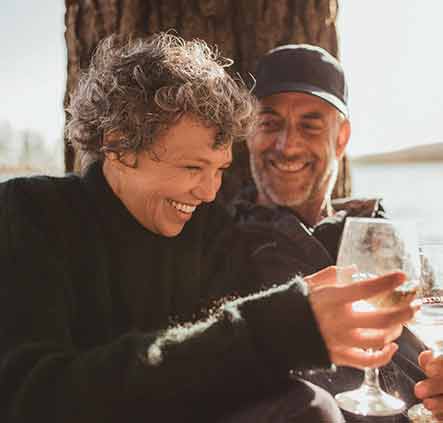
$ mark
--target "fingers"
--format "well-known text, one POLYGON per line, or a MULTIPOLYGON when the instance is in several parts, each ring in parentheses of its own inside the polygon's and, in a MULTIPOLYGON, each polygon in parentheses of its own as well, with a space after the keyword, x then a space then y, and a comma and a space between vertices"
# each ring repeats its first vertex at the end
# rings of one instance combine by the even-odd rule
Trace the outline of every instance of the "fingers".
POLYGON ((305 281, 309 283, 313 287, 321 286, 330 284, 331 285, 336 285, 337 281, 338 274, 348 274, 350 277, 358 271, 356 265, 352 265, 348 266, 340 267, 334 266, 330 266, 320 271, 308 276, 305 276, 305 281))
POLYGON ((438 378, 426 379, 417 383, 414 388, 415 395, 420 399, 422 399, 424 406, 434 413, 436 412, 443 413, 443 377, 438 378))
POLYGON ((443 421, 443 376, 439 376, 423 380, 417 383, 414 388, 415 394, 417 398, 422 399, 425 407, 432 412, 434 417, 439 421, 443 421))
POLYGON ((352 303, 361 299, 371 297, 386 291, 393 290, 404 282, 406 276, 401 272, 396 272, 369 280, 361 281, 348 285, 331 284, 327 281, 333 280, 337 268, 330 268, 311 277, 319 283, 318 288, 311 291, 309 299, 322 335, 333 362, 339 365, 345 365, 359 368, 383 366, 389 362, 398 347, 391 342, 400 335, 402 330, 402 324, 410 320, 418 307, 408 303, 376 310, 366 311, 353 310, 352 303), (366 349, 376 350, 371 352, 366 349))
POLYGON ((337 281, 338 283, 347 284, 354 282, 353 279, 353 275, 357 274, 358 272, 358 267, 355 265, 351 265, 349 266, 345 266, 341 267, 337 266, 337 281))
POLYGON ((429 378, 417 383, 414 388, 415 394, 418 398, 423 400, 424 406, 433 413, 434 418, 438 421, 443 421, 443 357, 433 358, 432 353, 430 350, 424 351, 419 355, 418 360, 420 365, 428 377, 429 378))
POLYGON ((402 331, 403 327, 402 325, 398 325, 393 328, 383 330, 377 329, 361 329, 359 328, 344 332, 342 335, 336 335, 335 341, 336 341, 335 345, 339 345, 350 348, 372 349, 376 350, 381 349, 387 344, 393 341, 399 337, 402 331))
POLYGON ((367 299, 387 291, 393 290, 406 281, 406 275, 402 272, 394 272, 382 276, 352 283, 348 285, 342 285, 337 287, 338 292, 334 299, 337 301, 346 302, 352 302, 363 299, 367 299))
POLYGON ((391 343, 384 346, 382 350, 370 351, 364 350, 357 348, 339 348, 330 352, 331 360, 336 364, 354 367, 362 369, 367 368, 374 368, 383 366, 390 362, 398 347, 395 343, 391 343))
POLYGON ((432 355, 431 358, 426 364, 424 368, 425 372, 427 376, 432 378, 435 377, 443 377, 443 357, 441 356, 436 358, 432 358, 432 355))
POLYGON ((440 413, 434 413, 433 416, 434 420, 439 423, 443 423, 443 413, 439 412, 440 413))
POLYGON ((428 350, 424 350, 426 351, 423 351, 419 354, 418 359, 419 366, 424 370, 428 363, 432 360, 433 356, 432 351, 428 350))
POLYGON ((426 379, 419 382, 415 385, 415 392, 417 397, 421 399, 432 397, 438 395, 443 395, 443 376, 439 377, 426 379))
POLYGON ((304 278, 307 283, 310 284, 311 288, 327 284, 335 284, 336 282, 337 269, 336 266, 330 266, 320 271, 308 276, 304 278))
POLYGON ((441 396, 436 396, 432 398, 428 398, 423 400, 423 404, 426 408, 432 412, 435 418, 439 419, 439 421, 443 421, 443 395, 439 395, 441 396))
POLYGON ((404 325, 396 325, 395 327, 382 330, 362 329, 355 329, 346 333, 346 339, 343 339, 343 344, 353 347, 364 349, 372 349, 377 350, 382 349, 385 345, 390 343, 400 336, 404 325))
POLYGON ((421 381, 416 384, 414 390, 417 398, 423 399, 439 395, 443 395, 443 376, 439 377, 426 379, 421 381))
POLYGON ((393 327, 399 324, 405 323, 412 319, 419 306, 417 305, 406 304, 401 306, 379 309, 372 311, 353 311, 352 316, 352 326, 363 328, 377 328, 382 329, 388 327, 393 327))

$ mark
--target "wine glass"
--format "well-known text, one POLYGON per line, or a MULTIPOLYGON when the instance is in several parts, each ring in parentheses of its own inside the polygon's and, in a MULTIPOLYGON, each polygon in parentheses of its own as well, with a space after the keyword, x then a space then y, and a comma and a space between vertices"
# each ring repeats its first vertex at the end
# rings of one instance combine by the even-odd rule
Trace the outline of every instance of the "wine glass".
MULTIPOLYGON (((414 318, 408 325, 412 332, 428 346, 432 351, 434 357, 443 357, 443 243, 422 244, 420 248, 422 265, 421 282, 418 290, 417 297, 421 304, 421 308, 416 314, 414 318)), ((437 422, 432 417, 432 413, 421 404, 417 404, 409 409, 408 416, 412 421, 429 422, 437 422)))
MULTIPOLYGON (((397 270, 403 271, 407 276, 406 282, 388 294, 378 295, 365 301, 359 301, 353 304, 354 308, 362 311, 391 306, 412 300, 416 293, 420 271, 420 264, 417 229, 415 223, 410 221, 366 218, 347 218, 345 224, 340 246, 337 263, 337 276, 339 283, 349 283, 382 275, 397 270), (358 273, 350 274, 348 269, 339 269, 351 265, 355 265, 358 273)), ((335 398, 340 408, 354 414, 367 416, 388 416, 398 414, 405 410, 406 406, 404 401, 383 391, 379 385, 379 369, 365 368, 363 384, 354 390, 337 394, 335 398)))

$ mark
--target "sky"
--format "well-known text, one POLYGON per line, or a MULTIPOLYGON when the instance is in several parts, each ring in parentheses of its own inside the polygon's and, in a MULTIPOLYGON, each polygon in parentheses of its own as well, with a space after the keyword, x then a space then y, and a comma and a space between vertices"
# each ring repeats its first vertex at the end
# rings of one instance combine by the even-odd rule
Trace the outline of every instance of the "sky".
MULTIPOLYGON (((339 19, 340 54, 347 76, 350 92, 352 135, 348 151, 351 156, 396 149, 433 142, 443 142, 443 82, 442 26, 443 0, 341 0, 339 19)), ((61 139, 63 130, 63 100, 66 76, 66 57, 64 35, 64 0, 29 1, 25 0, 1 0, 2 10, 0 17, 0 121, 8 120, 15 130, 30 129, 40 132, 49 144, 61 139)))
POLYGON ((443 36, 443 0, 342 0, 339 18, 339 27, 341 58, 347 77, 349 86, 352 135, 348 152, 352 155, 394 150, 410 146, 443 141, 443 48, 442 44, 443 36))
POLYGON ((52 143, 62 138, 64 121, 63 108, 63 103, 66 75, 66 57, 64 35, 64 0, 44 0, 40 1, 18 0, 0 0, 1 7, 0 20, 0 121, 8 120, 14 130, 32 129, 40 132, 48 143, 52 143))

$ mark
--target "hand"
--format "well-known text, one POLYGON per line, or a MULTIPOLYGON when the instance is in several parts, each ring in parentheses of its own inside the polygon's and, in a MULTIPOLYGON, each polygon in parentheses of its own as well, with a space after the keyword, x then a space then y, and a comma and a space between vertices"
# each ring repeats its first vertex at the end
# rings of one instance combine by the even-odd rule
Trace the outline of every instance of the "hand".
MULTIPOLYGON (((304 277, 305 282, 307 282, 311 291, 316 288, 321 286, 330 285, 337 285, 337 266, 330 266, 316 273, 304 277)), ((350 266, 340 267, 340 273, 342 274, 351 276, 359 270, 356 265, 352 265, 350 266)))
POLYGON ((336 278, 337 278, 337 266, 330 266, 316 273, 304 277, 305 282, 307 282, 311 291, 316 288, 320 286, 329 285, 335 285, 337 282, 336 278))
POLYGON ((443 357, 433 358, 431 351, 427 350, 422 352, 418 357, 418 361, 420 366, 426 374, 427 378, 419 382, 415 386, 415 395, 422 400, 425 407, 432 412, 434 417, 439 421, 443 421, 443 357))
POLYGON ((345 285, 336 285, 336 268, 328 268, 306 278, 311 288, 309 299, 332 362, 338 365, 345 365, 359 368, 372 367, 379 367, 388 363, 398 348, 392 341, 402 333, 402 325, 411 319, 417 308, 409 303, 404 302, 400 305, 371 311, 360 311, 352 309, 352 303, 359 300, 363 300, 393 290, 405 281, 405 274, 401 272, 395 272, 378 277, 345 285), (365 351, 370 348, 377 351, 365 351))

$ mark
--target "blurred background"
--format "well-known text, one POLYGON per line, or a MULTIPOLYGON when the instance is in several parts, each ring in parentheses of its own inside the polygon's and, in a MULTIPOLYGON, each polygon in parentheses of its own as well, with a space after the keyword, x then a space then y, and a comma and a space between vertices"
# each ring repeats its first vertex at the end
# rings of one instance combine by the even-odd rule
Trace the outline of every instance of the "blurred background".
POLYGON ((65 9, 63 0, 46 0, 42 2, 31 2, 24 0, 2 0, 2 11, 0 17, 0 91, 2 100, 0 104, 0 165, 13 171, 13 167, 57 171, 63 168, 63 127, 64 123, 63 104, 66 74, 66 52, 64 36, 64 15, 65 9))

